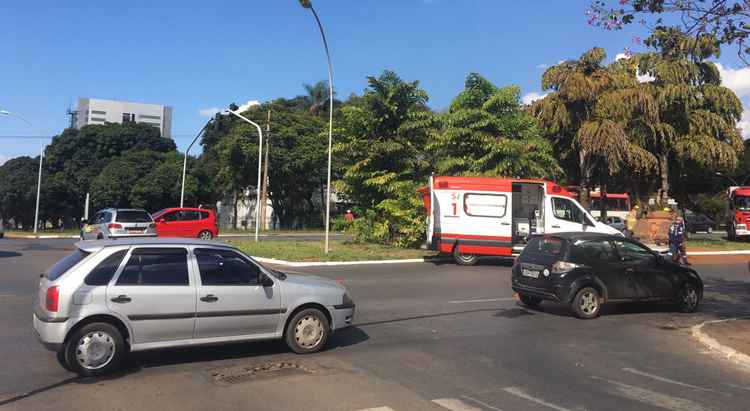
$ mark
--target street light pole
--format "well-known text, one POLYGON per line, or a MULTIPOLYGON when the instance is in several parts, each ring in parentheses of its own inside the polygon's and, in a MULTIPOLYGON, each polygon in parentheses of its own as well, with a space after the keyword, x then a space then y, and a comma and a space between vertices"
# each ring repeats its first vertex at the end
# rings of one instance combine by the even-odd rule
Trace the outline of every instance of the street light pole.
MULTIPOLYGON (((42 141, 40 138, 40 159, 39 164, 38 179, 36 201, 35 211, 34 228, 35 235, 38 231, 39 212, 40 198, 40 190, 41 186, 42 170, 44 150, 44 146, 42 141)), ((30 122, 20 115, 16 113, 10 112, 6 110, 0 110, 0 114, 16 117, 26 123, 30 128, 34 127, 30 122)))
MULTIPOLYGON (((259 142, 258 165, 258 176, 256 188, 256 216, 255 239, 257 243, 259 234, 260 214, 260 198, 262 155, 262 151, 263 139, 262 128, 258 124, 236 112, 231 110, 226 110, 231 114, 256 127, 259 134, 259 142)), ((265 207, 265 203, 263 206, 265 207)))
POLYGON ((320 20, 310 0, 299 0, 302 7, 310 9, 314 17, 320 31, 327 59, 328 67, 329 103, 329 128, 328 151, 327 184, 325 231, 325 253, 328 254, 329 250, 330 207, 331 199, 331 173, 332 151, 333 107, 333 72, 330 54, 324 30, 320 20))
POLYGON ((181 194, 180 201, 180 208, 184 207, 184 194, 185 188, 186 172, 187 160, 189 151, 196 141, 201 137, 208 126, 214 119, 210 119, 202 128, 195 137, 194 139, 187 148, 185 152, 184 157, 182 176, 181 194))

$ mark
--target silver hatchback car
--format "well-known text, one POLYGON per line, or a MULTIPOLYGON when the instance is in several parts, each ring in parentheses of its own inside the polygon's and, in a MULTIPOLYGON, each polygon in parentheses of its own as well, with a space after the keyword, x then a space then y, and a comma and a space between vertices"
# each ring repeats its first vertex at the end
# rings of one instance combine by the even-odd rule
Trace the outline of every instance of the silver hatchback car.
POLYGON ((157 236, 156 226, 151 215, 147 211, 140 209, 123 209, 109 208, 98 211, 84 226, 81 231, 80 236, 81 240, 98 239, 104 239, 128 237, 152 237, 157 236))
POLYGON ((355 307, 344 286, 332 280, 319 277, 286 274, 264 267, 232 246, 220 242, 174 238, 167 239, 132 238, 118 241, 83 241, 76 243, 76 250, 49 268, 40 278, 37 299, 34 305, 33 325, 43 346, 57 353, 58 361, 67 369, 82 375, 100 375, 116 369, 128 352, 171 347, 273 339, 283 339, 295 353, 313 353, 324 347, 331 332, 352 325, 355 307))

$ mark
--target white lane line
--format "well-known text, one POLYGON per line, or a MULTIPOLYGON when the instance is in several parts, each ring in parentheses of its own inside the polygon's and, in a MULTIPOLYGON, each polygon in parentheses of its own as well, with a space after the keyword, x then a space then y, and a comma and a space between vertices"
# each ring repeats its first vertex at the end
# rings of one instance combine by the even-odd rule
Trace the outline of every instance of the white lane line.
POLYGON ((590 378, 597 380, 606 382, 614 386, 621 395, 626 398, 658 407, 674 411, 706 411, 706 409, 699 404, 689 400, 664 394, 646 389, 599 377, 591 376, 590 378))
POLYGON ((432 400, 432 402, 442 407, 452 411, 483 411, 480 409, 467 404, 459 399, 451 398, 443 398, 441 399, 436 399, 432 400))
POLYGON ((622 368, 622 370, 630 373, 649 378, 659 381, 663 382, 677 385, 689 388, 703 391, 719 393, 719 394, 728 395, 728 394, 708 388, 706 388, 674 380, 631 368, 622 368))
POLYGON ((482 406, 488 409, 495 411, 502 411, 501 409, 493 406, 484 402, 471 397, 465 395, 461 395, 462 398, 466 399, 482 406))
POLYGON ((532 396, 521 389, 517 387, 506 387, 502 389, 503 391, 510 394, 524 399, 547 407, 559 411, 572 411, 568 409, 551 403, 550 403, 538 398, 532 396))
POLYGON ((475 303, 491 302, 506 301, 513 301, 516 299, 512 297, 508 297, 506 298, 498 298, 482 299, 462 300, 458 300, 450 301, 451 304, 475 303))
POLYGON ((374 407, 376 408, 371 408, 356 410, 359 411, 395 411, 391 408, 389 407, 374 407))
POLYGON ((748 391, 750 391, 750 387, 746 387, 730 383, 724 383, 724 384, 733 388, 748 391))

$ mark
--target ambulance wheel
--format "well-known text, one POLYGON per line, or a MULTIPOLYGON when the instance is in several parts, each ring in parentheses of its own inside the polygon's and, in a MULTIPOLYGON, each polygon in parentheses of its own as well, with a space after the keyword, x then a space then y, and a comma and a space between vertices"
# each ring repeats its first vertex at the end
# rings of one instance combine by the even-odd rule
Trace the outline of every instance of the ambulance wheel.
POLYGON ((476 264, 478 260, 477 256, 473 254, 464 254, 459 251, 459 247, 455 245, 453 252, 453 257, 455 262, 459 265, 468 266, 472 266, 476 264))

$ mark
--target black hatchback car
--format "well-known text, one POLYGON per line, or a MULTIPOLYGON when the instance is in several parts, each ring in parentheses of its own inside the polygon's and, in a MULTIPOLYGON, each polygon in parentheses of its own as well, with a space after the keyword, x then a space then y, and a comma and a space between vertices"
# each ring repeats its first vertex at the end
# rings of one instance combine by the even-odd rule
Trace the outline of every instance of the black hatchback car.
POLYGON ((569 304, 574 314, 579 318, 588 319, 598 317, 602 304, 612 302, 673 301, 680 312, 694 312, 703 296, 703 281, 694 269, 673 263, 640 243, 618 236, 594 233, 558 233, 550 235, 541 235, 532 237, 512 268, 512 287, 524 305, 534 307, 547 300, 569 304))

